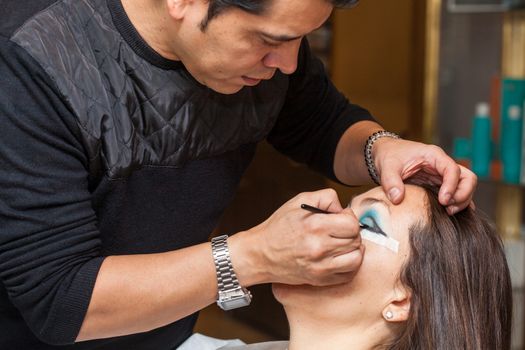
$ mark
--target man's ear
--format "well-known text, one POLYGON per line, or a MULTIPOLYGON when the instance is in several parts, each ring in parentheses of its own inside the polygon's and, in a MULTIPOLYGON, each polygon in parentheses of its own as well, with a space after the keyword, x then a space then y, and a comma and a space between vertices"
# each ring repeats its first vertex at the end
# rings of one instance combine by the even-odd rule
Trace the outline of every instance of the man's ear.
POLYGON ((184 18, 189 7, 189 5, 194 1, 190 0, 167 0, 167 5, 168 11, 171 17, 176 20, 180 20, 184 18))
POLYGON ((407 289, 402 287, 399 287, 395 289, 393 297, 388 305, 383 309, 382 314, 383 318, 388 322, 403 322, 407 321, 409 315, 411 294, 407 289))

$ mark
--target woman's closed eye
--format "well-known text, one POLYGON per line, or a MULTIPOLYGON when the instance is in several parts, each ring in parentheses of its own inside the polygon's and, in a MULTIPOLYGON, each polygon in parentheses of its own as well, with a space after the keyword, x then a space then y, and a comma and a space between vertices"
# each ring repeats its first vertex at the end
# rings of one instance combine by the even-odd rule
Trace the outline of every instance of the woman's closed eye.
POLYGON ((366 215, 360 219, 360 222, 367 226, 364 229, 374 233, 379 234, 385 236, 387 236, 383 230, 381 229, 377 223, 376 219, 372 216, 370 215, 366 215))

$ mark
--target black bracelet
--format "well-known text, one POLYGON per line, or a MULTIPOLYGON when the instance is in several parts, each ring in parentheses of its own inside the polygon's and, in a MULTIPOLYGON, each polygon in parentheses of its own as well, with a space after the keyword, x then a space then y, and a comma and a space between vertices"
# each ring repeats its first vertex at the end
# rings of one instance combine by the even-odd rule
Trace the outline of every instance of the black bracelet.
POLYGON ((378 185, 380 185, 380 179, 377 173, 377 170, 374 164, 372 156, 372 148, 374 143, 379 139, 383 137, 389 137, 399 139, 399 135, 388 131, 383 130, 375 132, 369 136, 366 142, 364 149, 364 157, 368 172, 373 181, 378 185))

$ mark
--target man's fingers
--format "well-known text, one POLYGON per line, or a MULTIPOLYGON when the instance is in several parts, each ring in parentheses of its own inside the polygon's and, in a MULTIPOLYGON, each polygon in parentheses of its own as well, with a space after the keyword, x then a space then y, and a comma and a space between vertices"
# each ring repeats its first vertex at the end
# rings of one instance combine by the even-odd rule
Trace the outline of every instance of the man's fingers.
POLYGON ((389 164, 389 166, 383 167, 381 173, 381 185, 384 191, 387 195, 390 201, 395 204, 399 204, 403 200, 404 196, 404 185, 403 180, 401 176, 401 170, 393 166, 395 164, 389 164))
POLYGON ((323 278, 316 281, 312 281, 311 284, 318 286, 325 286, 341 284, 349 282, 354 277, 362 262, 365 246, 361 245, 359 249, 356 249, 348 253, 336 256, 328 260, 327 261, 327 265, 323 268, 331 272, 326 274, 323 278))
POLYGON ((253 229, 254 236, 260 236, 259 244, 263 245, 260 259, 263 266, 267 266, 267 281, 294 284, 308 283, 314 285, 325 285, 344 282, 345 277, 339 274, 354 271, 358 268, 362 258, 361 238, 359 234, 359 226, 357 218, 350 208, 342 209, 336 191, 330 189, 300 194, 289 201, 262 223, 253 229), (302 203, 323 210, 310 212, 301 208, 302 203))
POLYGON ((365 249, 365 245, 361 244, 358 249, 353 250, 347 253, 342 254, 334 256, 331 260, 330 265, 330 269, 337 273, 341 273, 356 272, 359 268, 362 262, 365 249))
POLYGON ((443 205, 455 204, 451 201, 458 186, 459 181, 461 172, 459 166, 456 162, 440 149, 438 151, 433 152, 434 162, 436 171, 442 178, 442 183, 439 192, 438 198, 439 202, 443 205))
POLYGON ((434 151, 430 154, 433 159, 426 160, 431 164, 433 163, 437 174, 442 177, 441 184, 438 197, 439 201, 442 205, 447 206, 447 211, 452 214, 463 209, 468 205, 472 198, 473 192, 477 182, 476 176, 469 170, 459 165, 443 151, 437 147, 433 147, 434 151))
POLYGON ((377 163, 383 189, 392 203, 399 204, 404 197, 404 187, 403 180, 412 177, 440 187, 438 198, 440 203, 447 207, 448 214, 453 214, 467 207, 472 199, 473 193, 477 183, 477 178, 471 171, 459 165, 438 146, 428 145, 402 140, 396 140, 396 143, 378 144, 376 149, 377 163))
POLYGON ((304 213, 309 216, 308 220, 304 222, 304 228, 305 232, 315 233, 325 238, 354 239, 359 236, 359 223, 357 218, 350 208, 346 208, 337 213, 331 213, 327 214, 319 213, 304 213))
POLYGON ((324 243, 325 247, 330 250, 329 251, 330 256, 333 257, 346 254, 358 249, 362 246, 360 234, 356 238, 352 239, 348 239, 332 238, 324 243))
POLYGON ((337 213, 343 210, 338 197, 337 193, 334 189, 328 188, 312 192, 302 193, 295 198, 297 202, 299 202, 310 205, 329 212, 333 213, 337 213))
POLYGON ((465 208, 472 200, 473 192, 477 185, 477 176, 470 170, 460 165, 460 172, 461 170, 460 178, 457 189, 453 197, 456 203, 465 203, 461 208, 465 208))
POLYGON ((355 240, 356 238, 360 241, 359 231, 360 232, 359 222, 357 218, 351 208, 346 207, 339 213, 330 217, 329 224, 332 226, 327 226, 331 231, 330 236, 334 238, 346 239, 350 239, 355 240))
POLYGON ((458 185, 453 195, 451 203, 447 208, 447 212, 452 215, 466 208, 472 202, 473 192, 477 184, 477 178, 475 174, 471 171, 460 165, 460 177, 458 185))
POLYGON ((304 242, 301 253, 307 261, 314 263, 331 259, 334 257, 347 254, 355 250, 358 250, 361 245, 361 236, 357 235, 356 237, 348 239, 329 237, 312 237, 306 238, 306 242, 304 242))

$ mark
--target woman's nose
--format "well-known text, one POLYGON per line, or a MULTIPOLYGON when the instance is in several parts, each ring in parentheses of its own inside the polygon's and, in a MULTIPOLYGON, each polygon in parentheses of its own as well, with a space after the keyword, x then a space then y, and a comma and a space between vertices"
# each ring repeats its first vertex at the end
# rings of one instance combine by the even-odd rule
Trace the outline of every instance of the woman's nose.
POLYGON ((292 74, 297 68, 298 54, 301 43, 301 39, 291 41, 282 44, 276 48, 271 50, 263 59, 263 64, 267 67, 271 68, 278 69, 285 74, 292 74))

